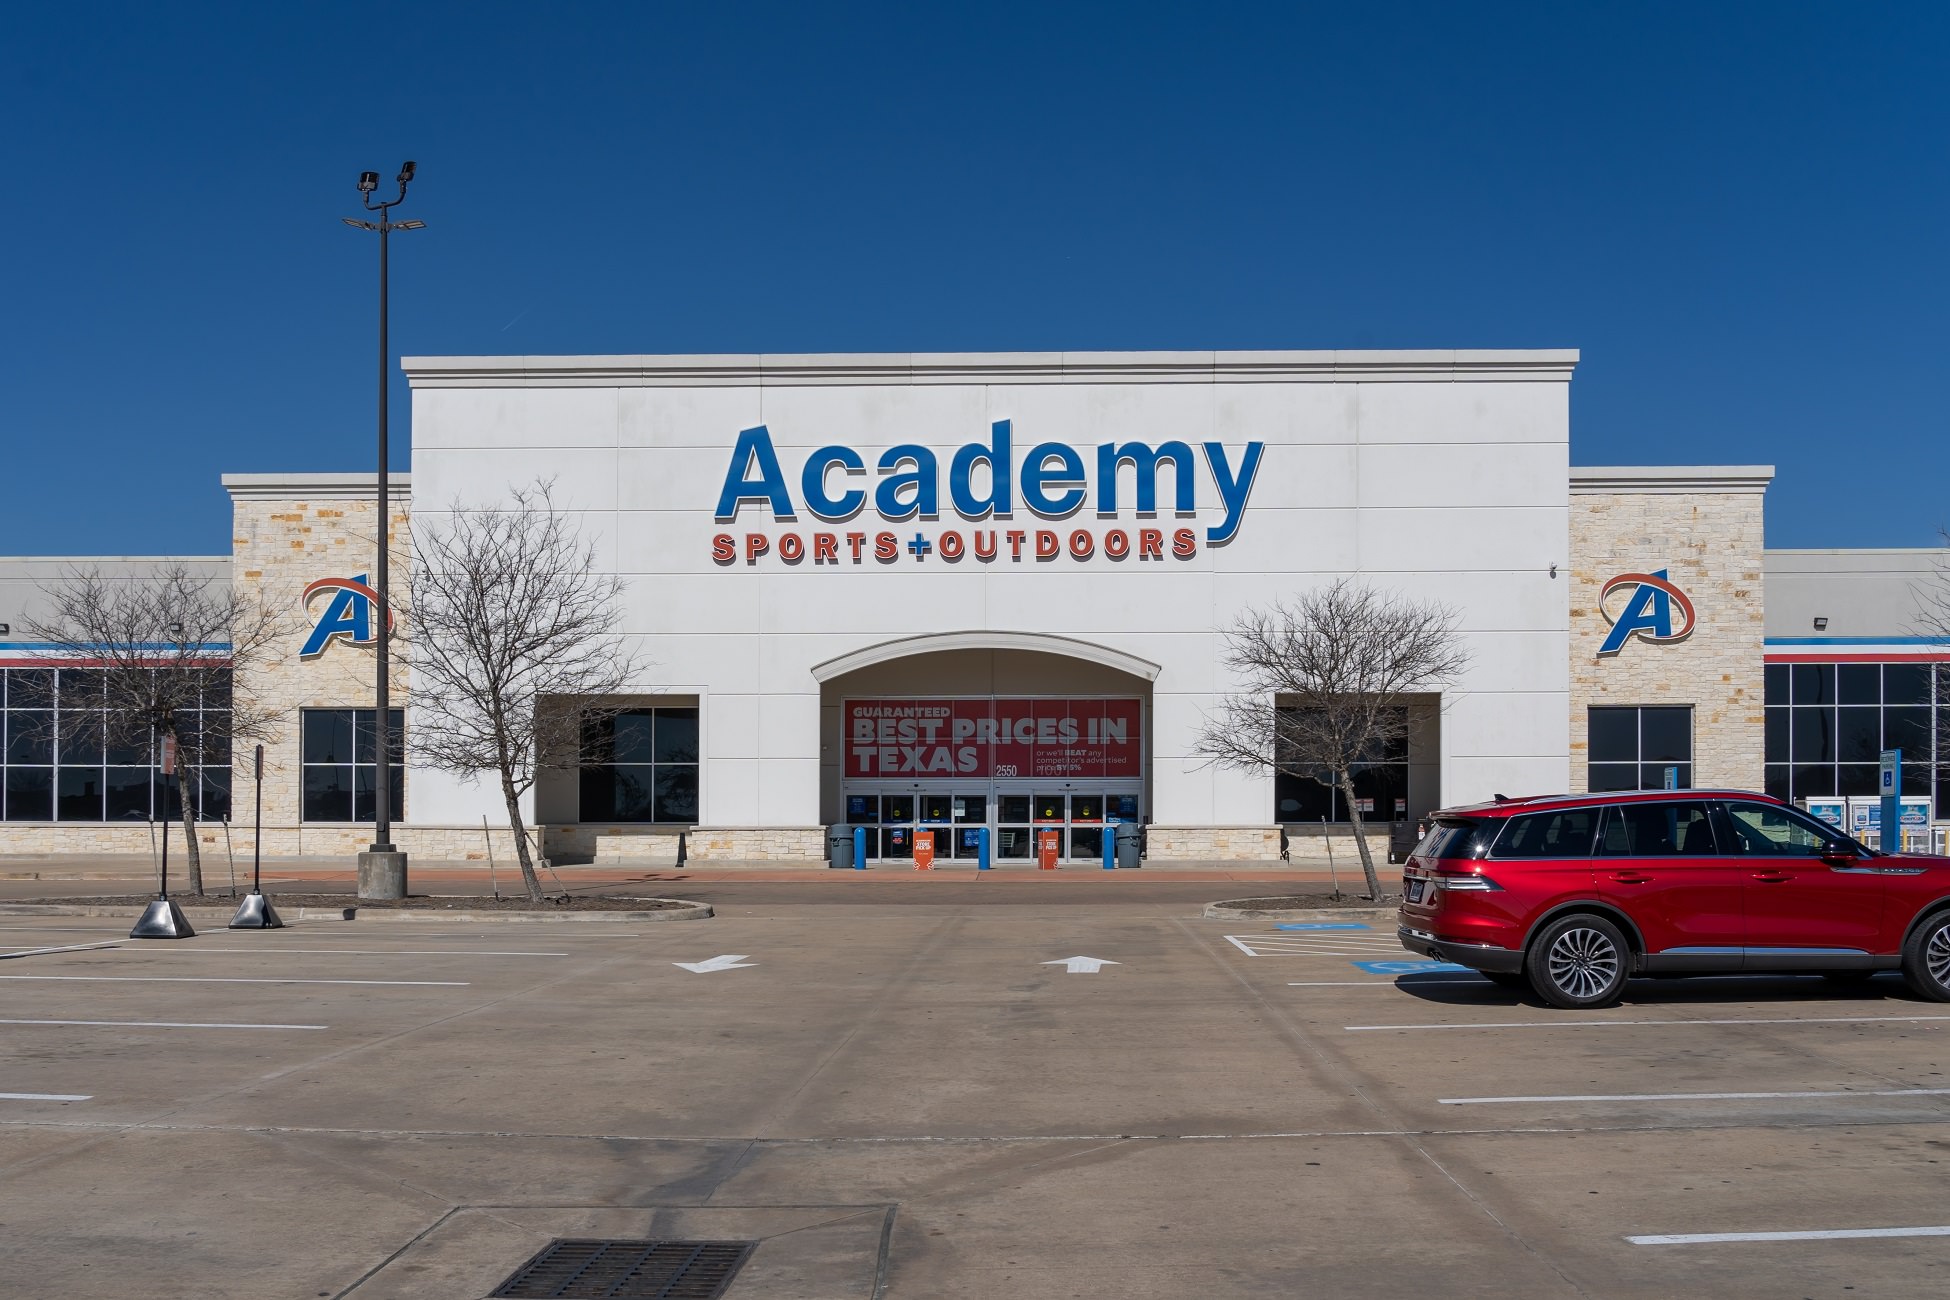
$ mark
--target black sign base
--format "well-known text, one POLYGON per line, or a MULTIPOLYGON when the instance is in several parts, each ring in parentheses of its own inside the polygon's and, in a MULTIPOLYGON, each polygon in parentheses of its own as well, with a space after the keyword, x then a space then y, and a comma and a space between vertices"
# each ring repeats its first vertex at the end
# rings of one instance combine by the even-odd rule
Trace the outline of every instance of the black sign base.
POLYGON ((182 910, 172 899, 157 899, 147 905, 142 916, 130 933, 131 939, 181 939, 195 937, 195 932, 182 910))
POLYGON ((283 928, 284 924, 267 897, 260 893, 253 892, 242 899, 236 912, 228 924, 229 929, 262 929, 283 928))

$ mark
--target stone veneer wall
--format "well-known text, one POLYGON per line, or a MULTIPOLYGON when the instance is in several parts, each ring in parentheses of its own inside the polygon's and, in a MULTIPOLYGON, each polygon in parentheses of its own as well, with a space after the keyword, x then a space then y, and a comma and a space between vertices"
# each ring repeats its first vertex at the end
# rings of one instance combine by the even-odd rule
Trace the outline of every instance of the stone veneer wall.
MULTIPOLYGON (((1583 792, 1588 779, 1588 708, 1594 705, 1690 704, 1694 710, 1693 784, 1698 787, 1760 788, 1763 782, 1764 718, 1763 492, 1769 471, 1699 471, 1706 483, 1633 482, 1625 470, 1614 487, 1595 470, 1583 483, 1573 470, 1570 517, 1572 568, 1570 595, 1571 713, 1569 721, 1572 789, 1583 792), (1598 607, 1602 583, 1621 573, 1661 570, 1692 600, 1699 623, 1688 639, 1660 645, 1633 638, 1616 657, 1596 657, 1610 626, 1598 607)), ((1613 597, 1613 615, 1621 611, 1625 596, 1613 597)))

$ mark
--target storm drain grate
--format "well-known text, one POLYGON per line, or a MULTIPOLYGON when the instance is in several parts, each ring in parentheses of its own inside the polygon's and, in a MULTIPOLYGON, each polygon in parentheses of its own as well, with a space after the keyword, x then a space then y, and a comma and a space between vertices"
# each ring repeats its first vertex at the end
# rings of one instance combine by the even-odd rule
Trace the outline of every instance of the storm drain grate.
POLYGON ((646 1241, 583 1239, 556 1239, 489 1294, 493 1297, 634 1300, 718 1300, 756 1246, 753 1241, 646 1241))

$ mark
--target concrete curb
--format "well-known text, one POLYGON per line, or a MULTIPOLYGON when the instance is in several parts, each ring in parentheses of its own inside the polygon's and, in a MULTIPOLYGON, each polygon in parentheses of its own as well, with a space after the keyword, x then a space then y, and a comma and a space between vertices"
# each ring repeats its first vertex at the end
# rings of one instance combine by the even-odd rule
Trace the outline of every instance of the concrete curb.
POLYGON ((1351 907, 1276 909, 1245 909, 1221 906, 1218 902, 1207 905, 1202 914, 1204 919, 1229 919, 1301 921, 1342 921, 1359 922, 1394 921, 1398 914, 1395 907, 1355 908, 1351 907))
MULTIPOLYGON (((381 921, 408 921, 432 919, 473 924, 611 921, 639 923, 702 920, 715 916, 711 905, 687 900, 658 900, 678 903, 682 906, 646 911, 599 910, 554 912, 482 912, 442 907, 403 909, 362 908, 351 902, 345 907, 304 907, 278 910, 287 923, 364 920, 381 921)), ((128 906, 8 903, 0 905, 0 916, 54 916, 113 917, 134 920, 141 909, 128 906)), ((234 904, 218 907, 198 905, 181 908, 189 921, 205 929, 225 927, 235 912, 234 904)))

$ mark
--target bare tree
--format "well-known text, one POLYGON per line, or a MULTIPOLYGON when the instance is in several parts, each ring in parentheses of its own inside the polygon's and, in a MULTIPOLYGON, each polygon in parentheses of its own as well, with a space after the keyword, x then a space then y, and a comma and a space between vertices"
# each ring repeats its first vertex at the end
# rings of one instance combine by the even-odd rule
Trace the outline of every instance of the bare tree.
POLYGON ((535 784, 539 766, 573 766, 600 760, 591 724, 633 680, 639 667, 618 637, 620 580, 597 563, 594 547, 554 505, 551 480, 539 480, 493 509, 466 509, 457 501, 447 521, 416 522, 410 608, 415 750, 437 768, 463 774, 493 774, 498 780, 529 900, 544 901, 519 801, 535 784))
POLYGON ((1204 722, 1194 751, 1222 768, 1313 779, 1338 790, 1346 804, 1371 899, 1382 894, 1353 787, 1353 772, 1408 735, 1407 695, 1430 691, 1458 678, 1470 659, 1455 633, 1457 614, 1445 607, 1378 592, 1357 580, 1343 579, 1292 600, 1242 614, 1226 632, 1222 661, 1239 685, 1204 722))
MULTIPOLYGON (((1939 653, 1950 653, 1950 529, 1941 533, 1944 548, 1935 559, 1933 581, 1915 585, 1918 614, 1914 630, 1929 639, 1939 653)), ((1940 662, 1932 665, 1934 698, 1938 706, 1934 713, 1933 743, 1939 761, 1950 755, 1950 710, 1940 706, 1950 703, 1950 663, 1940 662)))
POLYGON ((70 711, 63 700, 49 723, 63 742, 144 752, 167 743, 175 753, 190 893, 203 894, 200 849, 195 829, 196 806, 183 781, 208 763, 226 763, 235 742, 263 738, 285 715, 253 692, 254 672, 286 630, 287 617, 262 600, 246 598, 177 563, 138 578, 110 578, 95 569, 70 570, 60 582, 42 588, 48 613, 26 620, 31 636, 51 647, 57 668, 77 664, 99 673, 105 687, 99 706, 70 711))

